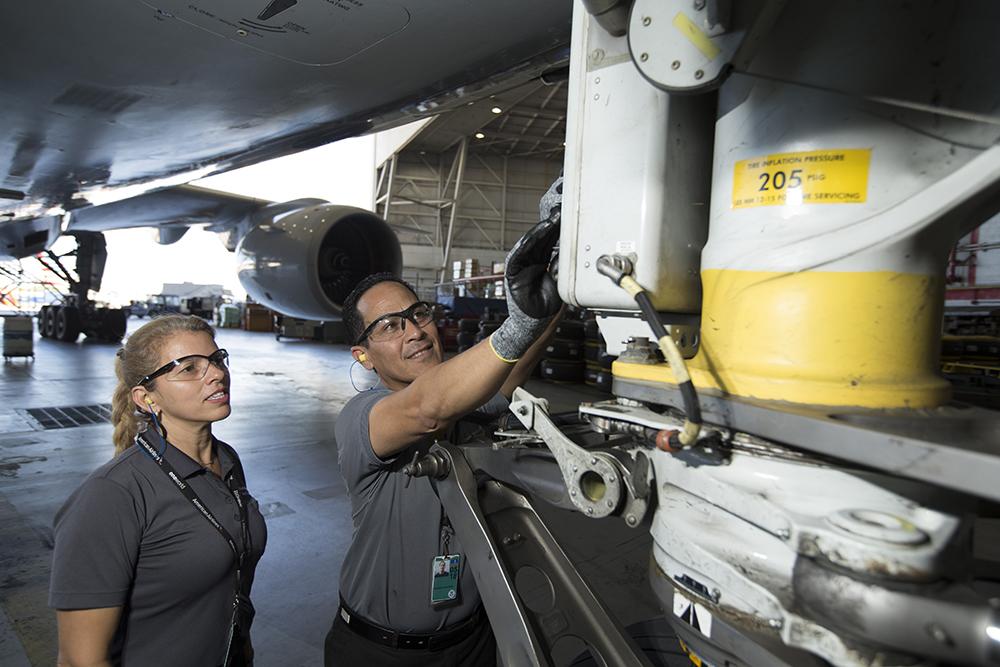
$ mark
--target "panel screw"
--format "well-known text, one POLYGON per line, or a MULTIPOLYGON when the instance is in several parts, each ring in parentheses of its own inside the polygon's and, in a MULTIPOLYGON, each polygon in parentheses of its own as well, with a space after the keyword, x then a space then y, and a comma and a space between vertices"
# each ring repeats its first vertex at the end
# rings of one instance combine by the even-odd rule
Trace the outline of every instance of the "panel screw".
POLYGON ((671 63, 671 68, 674 70, 678 70, 681 65, 680 61, 676 60, 671 63))
POLYGON ((640 59, 642 62, 646 62, 648 59, 648 53, 641 53, 640 55, 640 59))
POLYGON ((930 623, 926 628, 931 637, 940 644, 948 646, 954 645, 954 642, 944 629, 940 626, 934 623, 930 623))
POLYGON ((705 73, 701 70, 697 70, 695 73, 695 79, 699 80, 703 78, 704 74, 705 73))
POLYGON ((651 18, 647 16, 642 18, 642 25, 645 26, 649 26, 651 23, 651 18))

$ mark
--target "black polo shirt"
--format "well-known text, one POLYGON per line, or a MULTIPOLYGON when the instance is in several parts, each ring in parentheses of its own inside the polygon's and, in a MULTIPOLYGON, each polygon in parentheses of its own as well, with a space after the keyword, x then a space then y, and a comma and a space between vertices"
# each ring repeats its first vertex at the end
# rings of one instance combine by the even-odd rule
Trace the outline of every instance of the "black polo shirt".
MULTIPOLYGON (((151 458, 139 446, 133 446, 93 472, 62 506, 55 518, 55 544, 49 602, 50 607, 65 610, 123 606, 121 622, 112 645, 112 664, 152 666, 162 665, 217 666, 222 661, 232 613, 235 556, 224 538, 198 511, 151 458)), ((228 444, 216 441, 223 478, 219 478, 172 445, 166 445, 164 456, 240 546, 240 513, 227 483, 240 466, 238 455, 228 444)), ((250 498, 248 510, 250 540, 245 576, 251 578, 266 543, 266 528, 256 501, 250 498)))

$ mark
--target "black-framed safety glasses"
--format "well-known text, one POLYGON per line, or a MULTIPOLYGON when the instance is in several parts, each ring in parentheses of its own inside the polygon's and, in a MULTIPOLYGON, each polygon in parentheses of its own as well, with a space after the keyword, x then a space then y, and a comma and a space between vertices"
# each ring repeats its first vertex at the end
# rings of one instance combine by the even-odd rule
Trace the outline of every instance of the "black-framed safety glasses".
POLYGON ((433 319, 433 305, 421 301, 413 304, 403 311, 383 315, 371 322, 354 344, 361 345, 366 339, 376 342, 391 340, 400 337, 405 331, 406 322, 410 321, 419 327, 423 327, 433 319))
POLYGON ((188 355, 171 361, 143 378, 138 382, 138 386, 142 386, 161 376, 165 376, 165 380, 172 382, 183 381, 197 381, 203 379, 206 375, 210 366, 213 365, 228 372, 228 352, 224 349, 219 349, 210 355, 188 355))

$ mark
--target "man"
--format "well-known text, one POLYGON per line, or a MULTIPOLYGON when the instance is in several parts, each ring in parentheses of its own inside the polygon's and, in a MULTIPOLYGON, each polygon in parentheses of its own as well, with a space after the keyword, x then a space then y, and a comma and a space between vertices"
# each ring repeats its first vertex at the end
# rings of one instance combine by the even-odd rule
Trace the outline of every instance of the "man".
POLYGON ((504 413, 514 388, 526 379, 540 354, 546 332, 562 305, 554 282, 547 269, 559 230, 557 212, 525 234, 508 255, 506 273, 508 317, 488 339, 444 363, 438 334, 428 306, 420 303, 410 287, 388 273, 370 277, 360 283, 345 301, 344 316, 348 329, 355 338, 352 354, 364 367, 377 373, 382 387, 352 397, 339 416, 335 428, 340 464, 352 501, 354 537, 343 564, 340 583, 341 605, 325 643, 325 665, 418 665, 422 667, 495 665, 496 645, 458 539, 428 478, 409 479, 401 468, 429 449, 436 438, 453 438, 452 426, 469 412, 492 416, 504 413), (450 577, 434 577, 444 571, 450 577))

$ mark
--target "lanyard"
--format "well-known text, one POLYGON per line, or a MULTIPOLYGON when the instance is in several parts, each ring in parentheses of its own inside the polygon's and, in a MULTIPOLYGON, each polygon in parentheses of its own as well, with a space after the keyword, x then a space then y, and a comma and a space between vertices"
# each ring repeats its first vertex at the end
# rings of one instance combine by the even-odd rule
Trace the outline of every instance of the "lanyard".
POLYGON ((247 514, 244 502, 238 491, 230 490, 240 511, 241 535, 243 550, 238 549, 235 541, 227 530, 215 517, 194 491, 189 484, 182 480, 173 467, 165 458, 148 440, 145 433, 140 433, 135 436, 135 441, 153 460, 181 492, 199 512, 220 534, 226 541, 236 558, 236 593, 240 592, 242 581, 242 569, 247 549, 247 514))

